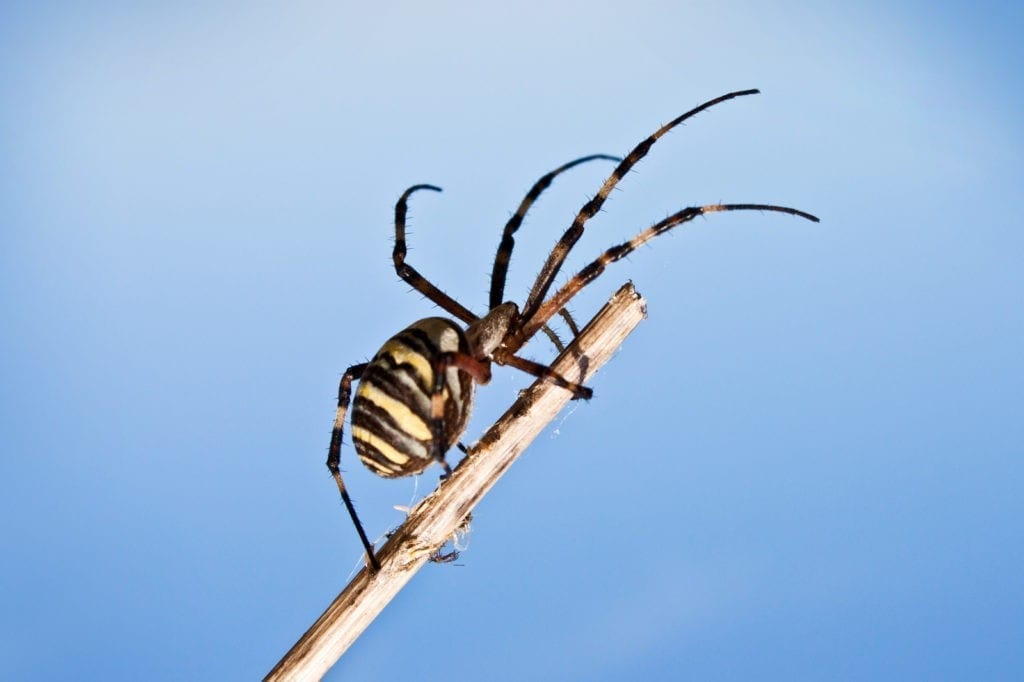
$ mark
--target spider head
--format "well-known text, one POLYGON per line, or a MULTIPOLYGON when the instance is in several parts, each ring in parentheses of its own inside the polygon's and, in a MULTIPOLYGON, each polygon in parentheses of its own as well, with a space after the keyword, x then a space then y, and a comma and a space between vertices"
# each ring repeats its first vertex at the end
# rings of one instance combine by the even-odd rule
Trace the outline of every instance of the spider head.
POLYGON ((489 311, 484 317, 471 324, 466 331, 466 335, 474 355, 480 360, 490 360, 518 320, 519 314, 518 306, 513 302, 507 302, 497 306, 489 311))

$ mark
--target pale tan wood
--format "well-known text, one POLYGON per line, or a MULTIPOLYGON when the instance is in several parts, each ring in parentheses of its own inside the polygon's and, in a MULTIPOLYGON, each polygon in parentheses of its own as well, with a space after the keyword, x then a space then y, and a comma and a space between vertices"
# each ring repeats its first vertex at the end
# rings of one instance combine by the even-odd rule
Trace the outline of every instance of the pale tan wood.
MULTIPOLYGON (((475 506, 530 443, 570 400, 569 392, 539 379, 526 390, 512 406, 485 434, 456 468, 453 475, 416 506, 377 554, 382 570, 372 577, 365 568, 360 571, 320 617, 265 678, 269 681, 290 680, 319 680, 431 556, 448 540, 475 506)), ((568 380, 586 383, 613 354, 646 314, 644 300, 628 282, 609 301, 553 364, 554 369, 568 380)))

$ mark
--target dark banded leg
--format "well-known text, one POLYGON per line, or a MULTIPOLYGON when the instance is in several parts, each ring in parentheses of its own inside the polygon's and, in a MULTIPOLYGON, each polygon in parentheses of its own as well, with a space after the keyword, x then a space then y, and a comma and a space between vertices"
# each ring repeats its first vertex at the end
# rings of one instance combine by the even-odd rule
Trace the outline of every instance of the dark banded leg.
POLYGON ((574 339, 579 336, 580 330, 572 316, 567 309, 564 308, 559 310, 559 314, 566 323, 573 335, 574 339))
POLYGON ((570 250, 583 233, 585 223, 600 210, 610 193, 626 174, 645 156, 656 141, 676 126, 699 113, 717 104, 734 98, 759 93, 757 89, 751 89, 729 93, 706 102, 667 123, 635 147, 615 169, 594 197, 583 206, 571 225, 556 245, 539 274, 522 309, 524 320, 535 316, 570 250))
MULTIPOLYGON (((567 348, 556 332, 549 325, 545 324, 540 330, 545 334, 555 347, 559 354, 564 353, 567 348)), ((567 310, 563 309, 559 311, 560 316, 564 319, 572 334, 574 340, 579 334, 579 329, 571 315, 567 310)))
POLYGON ((402 194, 395 207, 395 244, 393 252, 393 259, 395 270, 401 278, 436 304, 467 324, 477 321, 477 316, 429 282, 414 268, 405 262, 407 251, 405 233, 408 197, 416 191, 425 189, 440 192, 442 188, 426 184, 419 184, 409 188, 402 194))
MULTIPOLYGON (((646 229, 629 241, 613 247, 604 252, 600 257, 585 267, 569 280, 541 306, 533 317, 524 321, 522 328, 517 336, 517 340, 528 339, 554 315, 563 308, 575 294, 601 274, 610 263, 617 261, 631 253, 642 244, 682 223, 688 222, 700 215, 717 212, 743 210, 750 210, 780 212, 819 222, 817 217, 796 209, 771 205, 751 204, 718 204, 699 207, 689 207, 670 216, 646 229)), ((513 342, 513 347, 520 347, 513 342)))
MULTIPOLYGON (((573 356, 576 360, 580 369, 580 380, 581 382, 586 380, 589 367, 589 358, 577 347, 573 345, 573 356)), ((580 336, 580 330, 571 314, 566 308, 562 308, 558 312, 565 322, 573 336, 573 341, 580 336)))
POLYGON ((563 353, 566 347, 557 334, 552 328, 545 324, 541 329, 555 347, 559 354, 563 353))
POLYGON ((495 361, 500 364, 510 366, 530 374, 571 392, 574 400, 579 399, 590 400, 594 394, 591 388, 569 381, 546 365, 507 353, 495 354, 495 361))
POLYGON ((580 164, 599 159, 621 162, 622 158, 601 154, 595 154, 573 160, 551 171, 538 179, 522 200, 516 211, 506 224, 503 231, 502 238, 496 256, 492 272, 489 309, 492 309, 503 303, 507 273, 514 244, 513 234, 519 229, 528 211, 539 197, 551 184, 558 175, 580 164))
POLYGON ((348 493, 340 472, 340 451, 344 421, 350 401, 352 381, 360 379, 369 363, 362 363, 349 367, 343 375, 339 385, 337 411, 330 444, 327 462, 327 466, 338 487, 342 499, 346 507, 366 552, 367 566, 371 573, 378 572, 380 566, 375 556, 373 545, 369 540, 359 519, 352 501, 348 493))
POLYGON ((445 403, 444 392, 447 382, 447 368, 454 367, 469 374, 477 384, 487 384, 491 379, 490 362, 478 360, 467 353, 449 351, 440 353, 436 356, 433 364, 434 382, 431 398, 431 409, 430 422, 432 442, 432 458, 444 467, 443 479, 451 475, 452 469, 445 459, 447 441, 445 431, 445 403))

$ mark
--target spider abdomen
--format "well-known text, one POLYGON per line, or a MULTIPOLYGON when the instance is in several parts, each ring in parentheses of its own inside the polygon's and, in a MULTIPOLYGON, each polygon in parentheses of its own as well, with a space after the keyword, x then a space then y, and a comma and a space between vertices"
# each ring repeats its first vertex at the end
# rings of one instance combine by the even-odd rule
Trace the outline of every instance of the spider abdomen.
MULTIPOLYGON (((448 352, 470 353, 465 332, 452 320, 434 317, 418 321, 387 341, 368 364, 355 393, 352 415, 352 437, 355 449, 362 462, 374 472, 385 477, 399 477, 420 473, 434 461, 431 422, 431 397, 434 386, 435 367, 439 355, 448 352)), ((444 452, 456 443, 466 428, 473 398, 473 378, 455 367, 447 367, 443 390, 444 452)))

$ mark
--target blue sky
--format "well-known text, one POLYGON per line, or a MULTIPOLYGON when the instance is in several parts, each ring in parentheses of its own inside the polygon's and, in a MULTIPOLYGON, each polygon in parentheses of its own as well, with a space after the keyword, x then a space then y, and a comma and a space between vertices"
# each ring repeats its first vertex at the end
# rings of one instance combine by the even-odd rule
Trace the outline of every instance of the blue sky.
MULTIPOLYGON (((324 465, 338 377, 402 327, 437 310, 397 279, 390 264, 392 205, 405 186, 430 181, 446 192, 414 197, 409 261, 469 307, 482 313, 500 227, 537 176, 587 153, 622 153, 677 113, 727 91, 758 86, 764 94, 723 104, 671 133, 623 183, 579 243, 569 270, 682 206, 720 201, 784 203, 821 215, 821 225, 758 213, 715 215, 657 240, 610 270, 572 305, 584 320, 627 278, 648 298, 649 318, 592 383, 596 397, 561 414, 480 506, 461 566, 427 566, 336 666, 327 679, 1018 679, 1024 666, 1024 343, 1024 236, 1017 206, 1023 185, 1021 8, 1013 3, 641 3, 468 4, 197 3, 36 3, 0 9, 0 431, 2 438, 0 653, 10 679, 256 679, 268 670, 339 591, 360 562, 360 547, 324 465)), ((508 293, 521 302, 548 249, 609 169, 594 163, 559 179, 522 227, 508 293)), ((437 472, 399 482, 377 479, 344 450, 347 480, 371 535, 379 537, 403 518, 395 509, 435 486, 437 472)), ((476 438, 529 380, 502 368, 480 396, 467 439, 476 438)), ((552 349, 538 341, 528 354, 548 360, 552 349)))

